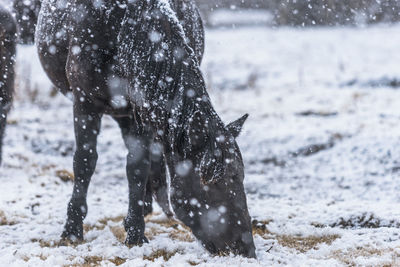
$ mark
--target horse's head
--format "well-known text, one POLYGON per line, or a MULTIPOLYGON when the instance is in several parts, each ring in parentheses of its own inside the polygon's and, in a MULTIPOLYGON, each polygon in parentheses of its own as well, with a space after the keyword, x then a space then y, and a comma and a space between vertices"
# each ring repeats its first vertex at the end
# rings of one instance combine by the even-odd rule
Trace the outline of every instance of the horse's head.
POLYGON ((213 117, 197 111, 191 118, 179 142, 174 165, 171 176, 172 188, 171 201, 175 212, 178 218, 191 228, 194 234, 203 244, 206 249, 215 254, 231 252, 249 257, 255 257, 255 249, 252 235, 251 220, 249 214, 243 185, 244 173, 244 166, 240 151, 235 139, 239 134, 247 115, 225 127, 221 123, 215 124, 208 118, 213 117))

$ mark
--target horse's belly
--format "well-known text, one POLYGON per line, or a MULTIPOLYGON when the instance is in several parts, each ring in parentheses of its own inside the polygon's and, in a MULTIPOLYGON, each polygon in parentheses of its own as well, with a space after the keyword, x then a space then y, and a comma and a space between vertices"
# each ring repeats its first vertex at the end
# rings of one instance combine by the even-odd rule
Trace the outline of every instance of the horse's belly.
POLYGON ((39 57, 43 67, 53 84, 65 94, 69 92, 70 89, 66 75, 65 68, 68 55, 68 30, 69 24, 66 23, 68 14, 65 10, 65 8, 60 8, 61 4, 67 2, 62 0, 44 0, 40 11, 36 30, 35 41, 38 48, 39 57))

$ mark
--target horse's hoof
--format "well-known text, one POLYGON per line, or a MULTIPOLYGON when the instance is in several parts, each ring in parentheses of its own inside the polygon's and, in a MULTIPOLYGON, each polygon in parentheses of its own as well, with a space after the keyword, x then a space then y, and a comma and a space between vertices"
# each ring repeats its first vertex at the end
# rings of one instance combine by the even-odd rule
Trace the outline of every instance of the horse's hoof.
POLYGON ((82 238, 78 238, 74 235, 68 235, 67 233, 63 232, 62 236, 61 234, 61 239, 59 243, 60 246, 70 246, 77 245, 83 242, 83 240, 82 238))
POLYGON ((63 232, 61 236, 62 242, 68 244, 74 244, 79 243, 83 241, 83 227, 81 228, 82 227, 75 228, 77 227, 70 227, 66 226, 65 228, 66 228, 63 232))
POLYGON ((141 246, 145 243, 149 243, 148 239, 143 235, 144 236, 137 237, 133 237, 128 234, 127 239, 126 237, 125 245, 129 247, 140 246, 141 246))

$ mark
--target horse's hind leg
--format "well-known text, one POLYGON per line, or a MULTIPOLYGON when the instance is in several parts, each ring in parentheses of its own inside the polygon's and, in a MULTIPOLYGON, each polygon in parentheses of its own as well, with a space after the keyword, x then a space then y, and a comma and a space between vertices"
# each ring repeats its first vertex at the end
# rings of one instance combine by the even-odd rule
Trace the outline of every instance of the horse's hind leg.
POLYGON ((151 192, 148 192, 149 196, 146 197, 146 192, 147 184, 150 168, 150 152, 149 148, 151 140, 151 135, 150 131, 136 122, 133 117, 126 116, 128 117, 116 117, 114 118, 120 126, 125 144, 128 149, 127 162, 126 169, 129 187, 129 204, 128 213, 125 219, 124 224, 127 234, 126 245, 140 245, 148 241, 144 234, 145 226, 144 217, 147 212, 151 212, 151 192))
POLYGON ((73 163, 74 175, 75 175, 73 192, 68 207, 67 215, 68 217, 62 237, 74 241, 83 239, 83 220, 86 216, 87 212, 87 202, 86 202, 88 187, 96 165, 98 155, 96 149, 97 141, 97 137, 100 131, 100 128, 102 113, 89 103, 80 101, 83 97, 76 92, 74 104, 74 124, 76 144, 76 150, 74 156, 73 163))

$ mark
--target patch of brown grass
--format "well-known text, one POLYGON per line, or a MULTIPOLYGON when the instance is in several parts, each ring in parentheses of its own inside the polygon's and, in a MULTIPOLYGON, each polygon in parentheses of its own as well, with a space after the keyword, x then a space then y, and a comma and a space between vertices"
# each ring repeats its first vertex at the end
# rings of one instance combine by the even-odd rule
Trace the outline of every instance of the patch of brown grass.
POLYGON ((112 226, 114 227, 110 227, 110 229, 113 234, 117 239, 119 242, 124 243, 126 238, 126 232, 123 226, 112 226))
POLYGON ((321 223, 315 222, 313 222, 310 224, 316 228, 324 228, 328 226, 326 225, 321 223))
POLYGON ((115 259, 109 259, 110 263, 111 262, 117 266, 124 264, 127 260, 128 259, 117 257, 113 258, 115 259))
POLYGON ((186 242, 193 242, 194 240, 193 236, 192 236, 191 232, 184 230, 175 229, 169 233, 169 237, 172 239, 181 241, 186 242))
POLYGON ((54 248, 62 246, 66 246, 75 247, 86 242, 87 241, 83 240, 72 241, 68 239, 52 240, 49 241, 33 238, 30 241, 33 243, 39 243, 40 247, 45 248, 54 248))
POLYGON ((57 167, 57 165, 53 164, 47 164, 49 165, 45 165, 41 166, 42 173, 43 172, 44 172, 48 171, 57 167))
POLYGON ((151 227, 148 231, 149 235, 150 236, 148 237, 153 239, 156 235, 163 233, 168 233, 168 236, 173 239, 176 240, 187 242, 192 242, 195 240, 194 239, 191 233, 192 233, 190 228, 180 222, 173 219, 164 219, 162 220, 154 219, 154 216, 148 216, 146 219, 146 223, 152 223, 168 229, 166 230, 160 229, 153 227, 151 227))
POLYGON ((274 235, 267 229, 267 225, 273 221, 271 220, 262 220, 264 221, 253 220, 252 223, 252 230, 253 236, 255 235, 259 235, 263 237, 274 235))
POLYGON ((114 217, 107 217, 99 220, 98 222, 102 224, 107 225, 109 221, 116 223, 119 222, 123 222, 124 218, 124 216, 118 216, 114 217))
POLYGON ((63 182, 74 181, 74 174, 71 172, 67 170, 57 170, 55 173, 55 175, 63 181, 63 182))
POLYGON ((4 225, 11 226, 17 224, 17 222, 13 220, 8 219, 5 214, 3 210, 2 212, 0 209, 0 226, 6 226, 4 225))
POLYGON ((84 258, 84 262, 83 266, 99 266, 100 264, 103 260, 103 258, 99 256, 85 256, 84 258))
POLYGON ((357 266, 356 261, 353 259, 360 257, 366 258, 379 257, 383 256, 385 254, 392 253, 392 257, 391 262, 387 262, 387 263, 381 266, 385 267, 396 266, 400 266, 400 254, 392 249, 381 249, 375 248, 368 246, 364 246, 366 247, 361 247, 353 248, 343 251, 337 250, 332 253, 332 258, 338 260, 348 266, 357 266))
MULTIPOLYGON (((30 260, 32 257, 29 257, 26 255, 22 256, 21 255, 21 259, 26 262, 30 260)), ((38 257, 43 261, 47 260, 47 257, 42 254, 41 254, 36 257, 38 257)))
MULTIPOLYGON (((102 266, 104 262, 110 262, 116 265, 117 266, 124 264, 127 260, 128 259, 117 257, 110 259, 105 259, 99 256, 87 256, 85 257, 84 258, 84 263, 65 265, 63 266, 66 267, 87 267, 102 266)), ((73 259, 74 258, 70 259, 73 260, 73 259)))
MULTIPOLYGON (((64 267, 88 267, 101 266, 105 264, 101 264, 108 261, 116 265, 117 266, 124 264, 127 260, 128 259, 117 257, 110 259, 106 259, 102 257, 98 256, 85 256, 84 259, 84 263, 74 264, 64 265, 64 267)), ((73 257, 69 259, 72 260, 75 258, 73 257)))
POLYGON ((98 230, 102 230, 107 226, 109 221, 116 223, 120 222, 120 225, 116 226, 111 226, 110 229, 113 234, 117 239, 119 241, 124 244, 126 237, 126 232, 122 224, 124 217, 125 216, 117 216, 115 217, 107 217, 99 220, 97 224, 95 225, 84 225, 84 231, 87 232, 94 229, 98 230))
POLYGON ((83 226, 84 234, 85 234, 90 231, 93 230, 103 230, 105 227, 105 225, 94 225, 84 224, 83 226))
POLYGON ((58 242, 50 241, 46 241, 34 238, 30 240, 33 244, 34 243, 38 242, 40 246, 40 247, 45 248, 43 247, 49 248, 53 248, 59 246, 59 240, 58 242))
POLYGON ((303 253, 312 249, 318 248, 318 245, 325 243, 329 245, 341 236, 337 235, 312 236, 301 237, 299 236, 281 235, 273 233, 268 230, 267 225, 273 220, 261 221, 254 220, 252 223, 253 231, 253 235, 259 235, 264 238, 272 239, 276 239, 280 245, 298 250, 298 251, 303 253))
POLYGON ((324 243, 329 245, 333 243, 333 242, 341 236, 337 235, 333 235, 315 236, 309 236, 303 237, 284 235, 277 235, 276 237, 279 244, 286 247, 293 248, 303 253, 308 251, 312 249, 318 248, 319 245, 324 243))
POLYGON ((99 256, 85 256, 84 259, 84 263, 82 264, 77 264, 65 265, 65 267, 89 267, 100 266, 103 261, 103 258, 99 256))
POLYGON ((169 252, 163 249, 159 249, 159 250, 154 251, 148 256, 143 256, 143 259, 146 260, 154 262, 154 261, 162 256, 165 261, 169 261, 168 260, 179 252, 178 250, 175 250, 171 252, 169 252))
POLYGON ((18 121, 14 119, 15 120, 11 119, 8 119, 7 121, 7 125, 17 125, 18 123, 18 121))
POLYGON ((155 227, 146 227, 145 233, 146 237, 150 240, 154 240, 156 236, 160 235, 161 234, 166 232, 162 230, 155 227))
POLYGON ((114 222, 114 223, 121 222, 121 225, 124 218, 123 216, 119 216, 115 217, 108 217, 101 219, 94 225, 85 224, 83 225, 84 231, 84 233, 86 233, 92 230, 104 230, 104 229, 108 224, 109 221, 114 222))

